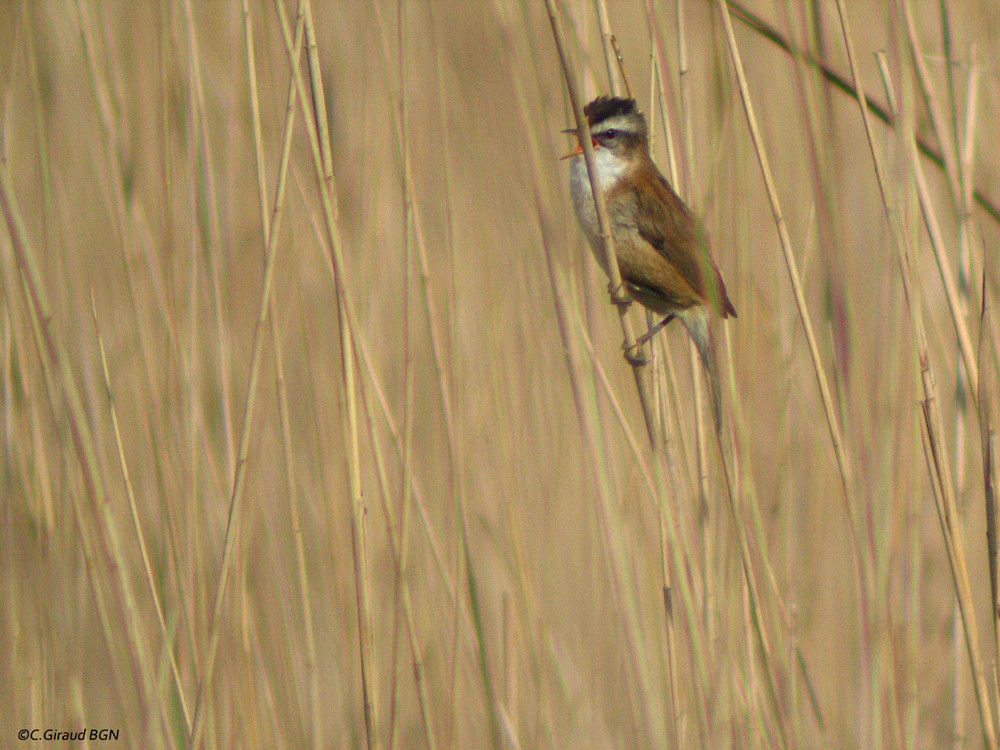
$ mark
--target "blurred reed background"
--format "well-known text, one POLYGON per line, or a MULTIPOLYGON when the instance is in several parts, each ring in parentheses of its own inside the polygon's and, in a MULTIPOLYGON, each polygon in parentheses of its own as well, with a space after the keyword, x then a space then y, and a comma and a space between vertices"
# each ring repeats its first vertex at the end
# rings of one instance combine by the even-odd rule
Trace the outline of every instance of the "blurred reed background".
MULTIPOLYGON (((605 10, 630 88, 654 128, 654 157, 705 221, 739 317, 720 328, 727 427, 719 451, 703 401, 701 371, 676 323, 658 337, 650 374, 666 447, 652 452, 605 281, 578 231, 568 199, 565 128, 574 125, 545 3, 520 1, 347 3, 47 1, 0 5, 2 472, 0 743, 12 746, 18 729, 118 728, 127 747, 924 748, 996 746, 998 634, 990 573, 991 449, 997 366, 998 30, 995 7, 965 0, 871 2, 614 2, 605 10), (872 102, 869 145, 851 62, 872 102), (751 140, 745 101, 752 105, 760 140, 751 140), (741 95, 735 57, 747 72, 741 95)), ((586 100, 610 88, 597 2, 555 3, 570 63, 586 100)))

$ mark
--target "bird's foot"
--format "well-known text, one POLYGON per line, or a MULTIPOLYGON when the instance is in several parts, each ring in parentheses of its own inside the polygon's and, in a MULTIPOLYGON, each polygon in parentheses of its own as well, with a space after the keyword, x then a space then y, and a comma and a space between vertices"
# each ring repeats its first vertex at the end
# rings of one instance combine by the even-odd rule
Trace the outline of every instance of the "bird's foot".
POLYGON ((634 367, 639 367, 647 365, 651 361, 651 357, 647 356, 642 350, 642 342, 640 341, 633 345, 623 344, 624 356, 627 362, 634 367))
POLYGON ((612 303, 620 308, 627 307, 631 304, 632 300, 625 289, 624 281, 616 287, 609 283, 608 289, 612 303))

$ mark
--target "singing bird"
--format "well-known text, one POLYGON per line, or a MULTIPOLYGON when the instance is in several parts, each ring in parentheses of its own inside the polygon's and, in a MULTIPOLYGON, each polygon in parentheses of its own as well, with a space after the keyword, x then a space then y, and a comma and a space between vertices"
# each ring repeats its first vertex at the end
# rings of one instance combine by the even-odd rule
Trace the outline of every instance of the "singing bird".
MULTIPOLYGON (((676 317, 680 320, 693 340, 707 372, 712 394, 712 409, 717 431, 721 426, 721 392, 710 328, 710 316, 738 317, 721 276, 710 255, 708 237, 702 225, 657 168, 650 155, 647 124, 634 99, 601 96, 584 107, 592 139, 599 189, 604 193, 621 277, 630 295, 647 309, 666 317, 639 340, 641 344, 676 317)), ((591 185, 581 143, 571 155, 571 191, 577 218, 601 267, 608 273, 591 185)))

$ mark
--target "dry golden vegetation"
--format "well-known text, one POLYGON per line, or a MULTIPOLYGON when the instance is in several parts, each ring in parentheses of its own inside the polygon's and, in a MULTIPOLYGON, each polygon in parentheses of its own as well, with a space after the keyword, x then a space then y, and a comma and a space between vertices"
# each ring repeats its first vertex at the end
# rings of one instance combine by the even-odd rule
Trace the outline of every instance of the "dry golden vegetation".
MULTIPOLYGON (((1000 237, 998 30, 995 7, 967 0, 763 2, 383 2, 30 0, 0 4, 0 384, 2 388, 0 745, 15 746, 18 729, 118 729, 128 747, 551 748, 997 747, 999 630, 991 578, 1000 237), (739 317, 719 326, 726 428, 715 440, 699 364, 677 324, 656 338, 653 362, 639 371, 662 442, 652 449, 633 374, 621 355, 622 327, 569 207, 566 162, 574 119, 549 8, 581 101, 628 86, 654 127, 654 158, 704 219, 739 317)), ((628 324, 640 334, 647 320, 633 308, 628 324)))

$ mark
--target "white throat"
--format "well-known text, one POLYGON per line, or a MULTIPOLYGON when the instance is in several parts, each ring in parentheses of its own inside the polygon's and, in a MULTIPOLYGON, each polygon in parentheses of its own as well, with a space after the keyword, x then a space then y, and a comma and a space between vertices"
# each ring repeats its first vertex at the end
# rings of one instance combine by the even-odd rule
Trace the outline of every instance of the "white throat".
MULTIPOLYGON (((606 192, 616 184, 621 179, 628 167, 628 163, 605 148, 598 147, 594 149, 595 164, 597 171, 598 183, 601 189, 606 192)), ((574 197, 579 189, 584 190, 588 198, 592 200, 592 195, 589 175, 584 157, 582 153, 573 159, 571 166, 571 178, 574 197)))

